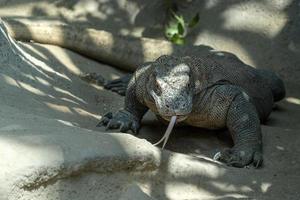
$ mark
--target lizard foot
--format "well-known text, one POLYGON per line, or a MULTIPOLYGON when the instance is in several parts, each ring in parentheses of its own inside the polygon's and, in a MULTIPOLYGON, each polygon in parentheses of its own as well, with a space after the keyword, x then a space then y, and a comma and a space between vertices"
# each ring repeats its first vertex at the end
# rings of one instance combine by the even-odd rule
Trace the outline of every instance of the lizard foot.
POLYGON ((106 79, 105 81, 104 77, 99 74, 95 73, 83 73, 85 74, 81 74, 79 77, 83 80, 89 83, 94 83, 101 86, 106 84, 106 79))
POLYGON ((238 167, 245 167, 250 164, 253 163, 254 167, 257 168, 261 166, 263 161, 263 159, 261 151, 256 148, 251 147, 247 146, 249 147, 242 147, 236 148, 234 147, 230 149, 226 149, 221 152, 217 153, 214 157, 214 159, 223 162, 229 166, 238 167))
POLYGON ((130 80, 132 76, 131 74, 128 74, 122 77, 108 82, 104 84, 104 88, 108 90, 110 90, 117 93, 122 96, 125 96, 127 87, 130 80))
POLYGON ((121 110, 114 114, 113 114, 110 112, 104 115, 101 120, 97 125, 97 127, 99 127, 106 126, 106 130, 111 129, 119 129, 120 132, 124 132, 124 133, 130 130, 135 134, 137 134, 139 129, 140 125, 139 121, 135 119, 135 117, 129 112, 125 110, 121 110))
POLYGON ((125 96, 128 84, 132 76, 131 74, 128 74, 120 78, 113 80, 107 81, 102 75, 92 72, 94 73, 85 73, 80 75, 80 78, 85 81, 89 83, 93 83, 103 87, 108 90, 110 90, 117 93, 122 96, 125 96))

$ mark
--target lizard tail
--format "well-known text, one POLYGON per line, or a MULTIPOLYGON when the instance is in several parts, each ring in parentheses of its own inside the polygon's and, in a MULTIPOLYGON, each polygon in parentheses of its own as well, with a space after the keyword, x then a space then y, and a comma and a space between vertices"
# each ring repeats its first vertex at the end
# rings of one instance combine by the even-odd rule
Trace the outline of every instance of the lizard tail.
POLYGON ((274 102, 280 101, 281 100, 285 98, 286 92, 284 84, 282 79, 275 73, 271 71, 262 69, 261 68, 260 73, 263 77, 268 83, 272 91, 274 102))

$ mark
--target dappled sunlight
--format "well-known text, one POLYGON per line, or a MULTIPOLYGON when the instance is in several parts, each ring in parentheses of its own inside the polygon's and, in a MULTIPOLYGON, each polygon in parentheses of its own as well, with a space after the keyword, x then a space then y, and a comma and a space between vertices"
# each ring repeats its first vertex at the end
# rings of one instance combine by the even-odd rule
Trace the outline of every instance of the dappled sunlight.
POLYGON ((270 183, 265 182, 261 183, 261 190, 263 193, 267 193, 270 188, 272 185, 271 183, 270 183))
POLYGON ((109 12, 111 12, 111 8, 106 11, 108 12, 106 13, 100 14, 102 13, 97 12, 100 5, 98 4, 100 3, 95 0, 92 0, 88 1, 78 1, 73 7, 74 15, 81 16, 87 14, 87 13, 93 15, 95 17, 97 17, 102 20, 106 20, 107 18, 107 14, 109 12))
POLYGON ((284 147, 280 146, 277 145, 276 148, 277 149, 281 151, 284 151, 286 149, 284 147))
POLYGON ((81 104, 77 102, 65 97, 61 97, 63 98, 59 98, 62 100, 76 105, 80 105, 81 104))
MULTIPOLYGON (((48 72, 50 72, 58 76, 59 77, 64 79, 70 82, 72 82, 70 78, 66 76, 66 75, 56 71, 51 70, 48 72)), ((52 68, 47 68, 50 69, 52 68)), ((47 71, 46 68, 45 70, 47 71)))
POLYGON ((170 199, 196 199, 200 192, 202 196, 214 196, 213 192, 208 191, 208 190, 202 188, 197 185, 191 183, 179 182, 166 182, 165 185, 165 195, 170 199), (181 191, 190 191, 184 193, 181 191))
MULTIPOLYGON (((21 89, 21 88, 28 92, 32 93, 39 96, 46 96, 51 97, 51 95, 47 94, 41 90, 36 87, 33 86, 29 84, 22 81, 19 81, 9 76, 4 74, 0 74, 0 76, 2 76, 7 84, 13 86, 14 86, 21 89)), ((30 75, 27 76, 23 75, 26 77, 30 79, 32 79, 32 76, 30 75)))
MULTIPOLYGON (((155 48, 157 48, 157 51, 153 51, 154 47, 153 43, 149 42, 146 42, 142 43, 142 47, 141 48, 142 54, 146 56, 146 57, 153 58, 157 58, 161 55, 161 51, 162 49, 164 54, 171 55, 173 52, 174 48, 173 44, 162 40, 160 43, 158 43, 159 41, 155 43, 155 48)), ((149 60, 146 60, 143 62, 147 61, 151 61, 149 60)))
POLYGON ((57 120, 57 121, 65 125, 73 127, 77 126, 79 124, 75 124, 71 122, 58 119, 57 120))
POLYGON ((206 1, 205 5, 205 9, 211 9, 217 6, 219 6, 217 5, 221 2, 217 0, 209 0, 207 1, 206 1))
POLYGON ((203 30, 197 37, 197 39, 200 43, 205 41, 214 48, 215 48, 219 51, 238 52, 240 52, 236 55, 244 62, 255 67, 255 61, 241 43, 231 38, 218 33, 214 33, 214 32, 207 30, 203 30), (218 47, 214 46, 214 44, 218 44, 218 47), (211 39, 212 37, 213 35, 213 40, 211 39))
POLYGON ((43 1, 24 0, 20 1, 10 1, 13 3, 7 4, 4 5, 6 6, 0 7, 0 11, 3 16, 15 16, 18 12, 18 16, 30 16, 33 14, 45 15, 50 16, 54 16, 59 14, 60 13, 56 10, 54 5, 49 4, 49 1, 43 1), (40 10, 39 14, 35 11, 40 10))
MULTIPOLYGON (((55 49, 48 52, 53 54, 54 52, 52 51, 55 51, 55 54, 59 54, 61 57, 61 62, 66 65, 63 66, 70 72, 76 75, 79 75, 83 73, 79 67, 78 68, 78 63, 74 63, 73 59, 69 56, 67 52, 63 49, 55 47, 55 49)), ((79 63, 83 65, 86 63, 79 63)))
POLYGON ((212 162, 214 161, 210 161, 203 159, 193 159, 193 156, 189 156, 181 154, 174 154, 169 157, 169 163, 175 163, 174 161, 182 160, 181 161, 187 160, 188 162, 177 163, 179 165, 175 167, 171 165, 166 167, 170 168, 167 170, 171 172, 175 169, 179 167, 183 169, 187 169, 189 170, 185 172, 187 176, 191 175, 189 176, 197 175, 192 173, 194 172, 192 171, 199 171, 196 169, 201 169, 201 174, 196 174, 199 175, 203 175, 211 179, 216 179, 223 176, 226 172, 226 168, 221 168, 219 164, 212 162))
MULTIPOLYGON (((104 90, 101 86, 84 82, 76 75, 95 70, 107 79, 114 79, 120 77, 121 72, 104 65, 99 65, 67 50, 49 45, 42 45, 24 44, 29 51, 28 56, 23 52, 25 59, 31 63, 31 67, 18 66, 0 75, 1 81, 7 87, 16 94, 22 89, 26 91, 25 95, 5 95, 4 103, 15 98, 21 98, 12 107, 31 114, 37 119, 44 118, 46 122, 55 123, 58 129, 52 132, 50 136, 40 140, 32 141, 28 137, 27 144, 35 153, 31 155, 24 154, 27 159, 38 160, 55 159, 54 154, 58 155, 60 160, 68 156, 59 147, 46 142, 52 138, 54 132, 62 135, 70 130, 60 130, 60 126, 81 131, 79 135, 89 139, 88 135, 96 135, 100 138, 104 135, 112 135, 101 142, 108 148, 114 140, 121 151, 129 154, 135 148, 139 150, 145 148, 138 143, 124 142, 123 137, 135 137, 115 131, 109 134, 95 127, 104 111, 115 111, 122 106, 123 98, 104 90), (91 131, 82 131, 85 130, 100 130, 99 133, 91 131), (33 102, 28 109, 27 102, 33 102), (35 100, 38 104, 35 108, 35 100)), ((282 183, 290 178, 298 185, 296 173, 285 169, 291 167, 286 165, 287 153, 294 153, 288 143, 295 146, 293 139, 298 129, 290 127, 292 123, 297 125, 297 116, 293 110, 300 108, 300 99, 289 93, 291 97, 287 97, 271 115, 274 120, 274 124, 262 126, 267 148, 263 147, 266 164, 262 169, 239 169, 231 168, 212 160, 207 153, 214 151, 216 146, 222 148, 220 142, 212 142, 214 138, 220 139, 216 134, 209 137, 196 137, 189 135, 189 129, 182 129, 181 138, 172 138, 179 141, 174 149, 170 143, 170 150, 180 149, 185 153, 192 149, 197 157, 174 153, 155 148, 149 143, 142 144, 153 149, 153 155, 159 160, 161 164, 150 179, 144 179, 147 193, 157 195, 158 199, 199 199, 203 197, 209 199, 227 199, 240 198, 244 199, 270 197, 274 196, 274 191, 286 193, 294 191, 282 183), (276 129, 277 125, 290 128, 276 129), (284 117, 286 121, 279 119, 276 115, 284 117), (292 116, 286 118, 287 113, 292 116), (281 125, 278 121, 283 121, 281 125)), ((292 2, 291 0, 281 1, 264 0, 260 1, 196 1, 195 9, 200 12, 200 24, 188 37, 190 43, 210 45, 216 49, 233 52, 244 62, 257 68, 274 69, 284 75, 294 63, 286 65, 292 57, 287 55, 288 48, 284 48, 285 43, 291 43, 285 33, 289 28, 290 12, 288 8, 292 2)), ((19 2, 12 6, 0 7, 0 13, 8 15, 17 15, 10 11, 16 9, 22 11, 22 7, 31 4, 37 4, 22 13, 29 12, 43 16, 57 15, 63 20, 88 27, 96 27, 123 35, 141 35, 159 38, 163 38, 162 17, 148 8, 153 6, 155 11, 160 9, 154 6, 155 2, 137 1, 82 0, 49 2, 47 7, 45 2, 19 2), (59 7, 54 11, 47 11, 49 7, 59 7), (139 19, 144 23, 138 24, 139 19)), ((65 44, 67 36, 63 29, 57 30, 58 37, 53 39, 58 43, 62 43, 68 48, 88 48, 99 57, 104 54, 121 53, 125 48, 131 57, 121 56, 116 64, 130 63, 131 58, 134 64, 137 59, 146 60, 145 54, 149 54, 151 59, 161 53, 162 48, 157 48, 154 53, 149 50, 154 48, 148 43, 137 40, 132 54, 127 43, 122 47, 111 33, 102 38, 105 43, 97 42, 99 32, 89 31, 83 31, 78 34, 84 37, 82 43, 88 46, 79 46, 73 43, 65 44), (94 51, 94 43, 103 47, 104 51, 94 51), (135 51, 141 53, 136 56, 135 51)), ((14 146, 22 140, 6 141, 1 138, 0 147, 6 151, 0 151, 1 157, 6 159, 25 160, 14 152, 14 146)), ((0 128, 1 134, 9 135, 25 128, 17 124, 8 124, 0 128)), ((78 151, 76 155, 88 155, 93 149, 88 145, 80 147, 81 139, 74 146, 78 151)), ((155 134, 162 128, 152 121, 146 127, 148 134, 155 134)), ((172 54, 176 53, 172 45, 161 41, 164 53, 172 54)), ((65 186, 57 184, 56 189, 60 191, 54 196, 61 200, 67 199, 63 190, 65 186)), ((63 143, 73 144, 73 131, 63 143)), ((116 56, 109 56, 108 61, 114 63, 116 56)), ((297 152, 289 157, 295 157, 295 170, 297 162, 297 152)), ((93 183, 90 187, 101 186, 101 182, 93 183)), ((72 184, 80 179, 70 178, 72 184)), ((87 171, 91 170, 96 165, 90 165, 87 171)), ((41 127, 41 133, 44 128, 51 130, 48 126, 41 127)), ((195 134, 201 135, 200 131, 191 131, 195 134)), ((46 190, 48 184, 38 189, 46 190)), ((137 162, 144 162, 143 157, 137 162)), ((42 122, 41 126, 49 124, 42 122)), ((150 159, 144 163, 154 161, 150 159)), ((131 66, 131 70, 137 66, 131 66)), ((41 164, 50 164, 46 162, 41 164)))
POLYGON ((144 28, 142 27, 136 27, 132 28, 132 30, 130 30, 126 28, 122 28, 119 30, 119 34, 126 36, 128 35, 136 37, 140 37, 140 33, 143 32, 144 28))
POLYGON ((45 86, 51 86, 51 83, 44 79, 40 77, 36 76, 34 78, 40 83, 45 86))
MULTIPOLYGON (((87 69, 92 69, 99 65, 96 62, 88 60, 69 51, 61 48, 49 45, 45 47, 37 44, 23 44, 17 48, 20 53, 21 57, 25 61, 22 67, 18 67, 12 66, 1 74, 1 79, 8 85, 13 86, 19 89, 13 91, 26 91, 24 98, 23 103, 28 102, 32 108, 17 103, 17 109, 25 110, 33 114, 43 117, 58 118, 59 122, 84 128, 95 129, 95 125, 99 118, 96 107, 97 101, 102 102, 102 98, 96 94, 104 88, 100 87, 94 87, 82 81, 78 76, 81 72, 80 67, 87 69), (82 66, 87 64, 89 66, 82 66), (76 60, 74 61, 75 56, 76 60)), ((5 101, 9 103, 9 98, 13 98, 18 93, 11 93, 5 101)), ((106 74, 110 75, 108 68, 106 74)))
POLYGON ((64 94, 68 95, 68 96, 72 97, 80 102, 84 104, 87 104, 87 102, 86 102, 81 98, 72 94, 71 92, 57 87, 55 86, 54 85, 53 89, 58 92, 64 94))
POLYGON ((92 117, 96 119, 94 120, 98 120, 100 116, 99 114, 95 114, 87 111, 84 109, 76 107, 71 108, 78 114, 83 117, 92 117))
POLYGON ((286 0, 280 1, 268 0, 264 0, 260 2, 264 4, 265 4, 267 8, 271 8, 284 10, 285 9, 293 3, 293 0, 286 0))
POLYGON ((17 81, 13 78, 5 74, 0 74, 1 77, 3 77, 4 81, 9 85, 17 87, 20 87, 17 81))
POLYGON ((291 97, 287 97, 285 100, 289 103, 297 105, 300 105, 300 99, 299 98, 291 97))
POLYGON ((230 183, 218 181, 210 181, 212 186, 216 188, 221 191, 226 192, 238 192, 236 193, 240 192, 247 193, 254 192, 252 188, 246 185, 240 185, 242 186, 232 184, 230 183))
MULTIPOLYGON (((212 199, 233 198, 247 198, 248 196, 249 195, 241 194, 241 192, 246 193, 247 193, 252 190, 246 186, 238 188, 232 189, 232 190, 227 188, 228 187, 227 183, 222 184, 214 183, 208 185, 207 183, 203 184, 197 184, 185 182, 166 182, 165 184, 165 188, 164 192, 166 196, 170 199, 198 199, 201 194, 201 197, 215 197, 212 199), (207 185, 203 188, 202 185, 207 185), (243 188, 242 189, 244 190, 237 190, 239 189, 243 188), (211 188, 206 188, 209 187, 211 188), (226 195, 221 195, 224 194, 226 195)), ((231 188, 235 186, 230 187, 229 185, 229 188, 231 188)))
POLYGON ((54 110, 57 111, 68 114, 72 114, 73 113, 69 107, 64 105, 61 105, 53 103, 48 102, 44 102, 44 104, 48 106, 49 108, 54 110))
POLYGON ((254 32, 256 33, 263 34, 268 38, 272 38, 278 35, 286 24, 288 20, 286 14, 280 13, 275 10, 269 10, 269 6, 265 6, 262 2, 260 5, 256 2, 248 2, 250 3, 245 3, 237 5, 232 6, 224 11, 221 15, 224 21, 223 28, 226 30, 230 30, 254 32), (256 13, 257 6, 261 6, 264 12, 256 13), (276 20, 272 19, 276 18, 276 20))
POLYGON ((41 59, 45 61, 48 61, 49 59, 48 55, 45 54, 32 46, 25 43, 26 44, 22 43, 19 42, 18 44, 23 48, 26 48, 26 50, 30 50, 30 53, 34 53, 34 55, 37 59, 41 59))
MULTIPOLYGON (((38 67, 32 64, 33 69, 34 69, 42 75, 48 79, 53 81, 53 79, 54 81, 53 76, 51 76, 46 73, 38 67)), ((53 73, 53 70, 52 71, 53 73)))
POLYGON ((39 72, 48 78, 52 79, 51 78, 51 77, 44 73, 43 71, 49 72, 60 77, 61 78, 63 78, 69 81, 71 81, 66 75, 62 74, 61 73, 54 70, 52 69, 54 68, 49 67, 46 63, 39 59, 31 55, 21 48, 20 46, 16 45, 15 47, 18 51, 18 55, 28 64, 29 64, 39 72))
POLYGON ((22 72, 22 76, 23 76, 30 80, 31 81, 35 80, 35 79, 31 74, 27 74, 22 72))
POLYGON ((41 90, 36 88, 37 87, 34 87, 31 85, 24 82, 18 81, 18 85, 19 84, 21 88, 25 89, 27 91, 39 96, 47 96, 47 94, 42 91, 41 90))

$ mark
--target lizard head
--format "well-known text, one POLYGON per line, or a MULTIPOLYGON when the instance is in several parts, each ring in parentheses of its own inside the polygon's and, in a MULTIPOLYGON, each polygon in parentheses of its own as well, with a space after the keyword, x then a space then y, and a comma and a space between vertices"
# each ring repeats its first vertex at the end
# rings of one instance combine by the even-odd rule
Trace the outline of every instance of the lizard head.
POLYGON ((163 56, 154 61, 154 68, 153 72, 149 78, 149 82, 148 86, 149 92, 155 103, 158 112, 161 117, 169 121, 172 116, 177 116, 177 121, 182 121, 187 118, 188 114, 192 111, 193 89, 192 72, 189 64, 186 58, 179 58, 171 56, 163 56))

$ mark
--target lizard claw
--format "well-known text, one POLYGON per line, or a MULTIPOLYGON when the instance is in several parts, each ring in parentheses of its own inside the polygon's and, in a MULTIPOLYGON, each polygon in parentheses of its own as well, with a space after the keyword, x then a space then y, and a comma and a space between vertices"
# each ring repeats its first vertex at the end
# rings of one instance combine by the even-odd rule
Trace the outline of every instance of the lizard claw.
POLYGON ((252 148, 248 146, 249 147, 243 147, 238 148, 226 149, 224 151, 217 153, 214 157, 214 159, 223 162, 229 166, 238 167, 245 167, 252 163, 256 169, 262 165, 263 160, 261 151, 257 150, 256 148, 252 148))
POLYGON ((106 126, 112 118, 113 116, 111 112, 109 112, 105 114, 100 121, 96 126, 97 127, 99 127, 106 126))
POLYGON ((102 120, 98 123, 97 127, 99 127, 106 126, 106 130, 113 129, 119 129, 120 132, 126 132, 130 130, 135 134, 137 134, 139 129, 140 125, 139 121, 129 112, 125 110, 121 110, 116 113, 117 114, 108 113, 103 116, 102 120))
POLYGON ((133 123, 130 128, 130 129, 135 135, 138 134, 139 126, 139 124, 137 123, 133 123))
POLYGON ((128 74, 118 79, 113 80, 108 82, 104 84, 104 88, 108 90, 110 90, 119 94, 120 95, 125 96, 126 92, 127 86, 132 76, 131 74, 128 74))
POLYGON ((106 79, 105 81, 104 77, 99 74, 93 72, 91 73, 85 73, 80 75, 80 78, 83 80, 88 82, 89 83, 95 83, 101 86, 106 84, 106 79))

